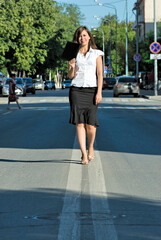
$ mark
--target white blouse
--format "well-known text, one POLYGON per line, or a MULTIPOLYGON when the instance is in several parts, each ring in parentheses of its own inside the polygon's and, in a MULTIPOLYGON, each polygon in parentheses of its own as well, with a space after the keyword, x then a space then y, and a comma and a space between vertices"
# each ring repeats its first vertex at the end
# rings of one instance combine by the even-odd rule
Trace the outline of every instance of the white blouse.
POLYGON ((98 56, 103 56, 104 54, 101 50, 95 49, 90 48, 86 55, 84 57, 84 54, 80 52, 78 54, 76 58, 76 72, 75 76, 72 80, 72 81, 71 85, 77 87, 97 87, 96 68, 96 60, 98 56))

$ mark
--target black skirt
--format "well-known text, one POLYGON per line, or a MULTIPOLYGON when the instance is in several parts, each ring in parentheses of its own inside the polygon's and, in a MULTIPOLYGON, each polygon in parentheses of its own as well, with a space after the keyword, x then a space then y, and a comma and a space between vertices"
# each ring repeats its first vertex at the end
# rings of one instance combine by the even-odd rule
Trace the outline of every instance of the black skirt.
POLYGON ((95 104, 97 89, 96 87, 86 88, 80 87, 73 87, 73 85, 70 89, 69 93, 70 111, 70 118, 69 123, 76 125, 76 124, 83 123, 96 126, 99 126, 97 118, 97 111, 98 105, 95 104))

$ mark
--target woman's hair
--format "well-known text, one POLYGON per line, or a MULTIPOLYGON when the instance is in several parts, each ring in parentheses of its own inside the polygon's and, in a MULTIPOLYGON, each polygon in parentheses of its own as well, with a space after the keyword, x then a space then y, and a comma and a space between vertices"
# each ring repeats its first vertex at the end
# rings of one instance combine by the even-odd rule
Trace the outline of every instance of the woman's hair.
POLYGON ((73 42, 79 43, 79 38, 83 30, 85 30, 88 34, 90 38, 89 41, 88 51, 90 47, 94 49, 97 49, 97 45, 96 47, 94 38, 89 30, 86 26, 79 26, 81 27, 77 28, 74 34, 73 38, 73 42))
POLYGON ((15 73, 11 73, 10 77, 13 78, 11 77, 16 77, 16 74, 15 73))

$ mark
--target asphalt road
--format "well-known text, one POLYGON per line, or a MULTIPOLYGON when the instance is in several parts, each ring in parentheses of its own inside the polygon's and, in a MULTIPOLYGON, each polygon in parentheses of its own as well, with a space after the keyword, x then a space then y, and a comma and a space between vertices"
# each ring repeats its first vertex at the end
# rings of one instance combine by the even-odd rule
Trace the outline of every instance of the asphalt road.
POLYGON ((35 95, 28 95, 19 99, 23 110, 18 109, 14 102, 9 112, 7 109, 7 98, 0 97, 0 240, 46 240, 50 239, 69 240, 161 240, 161 234, 161 117, 161 102, 140 98, 134 98, 130 96, 117 98, 112 98, 112 92, 108 90, 103 90, 103 100, 99 107, 98 114, 99 124, 95 144, 95 161, 86 166, 81 166, 80 161, 81 156, 75 133, 75 127, 69 124, 69 114, 68 90, 37 91, 35 95))

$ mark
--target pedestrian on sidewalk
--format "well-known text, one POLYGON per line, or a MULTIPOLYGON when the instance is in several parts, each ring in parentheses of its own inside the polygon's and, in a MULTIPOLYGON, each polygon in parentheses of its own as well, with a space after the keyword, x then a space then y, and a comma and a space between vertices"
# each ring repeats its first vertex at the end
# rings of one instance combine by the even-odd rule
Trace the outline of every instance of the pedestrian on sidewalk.
POLYGON ((148 74, 147 71, 144 77, 145 89, 148 90, 149 80, 148 74))
POLYGON ((17 88, 15 80, 16 75, 15 74, 11 74, 11 78, 9 82, 9 89, 8 104, 8 110, 10 110, 10 102, 16 102, 19 109, 21 109, 21 107, 18 101, 18 98, 16 94, 15 89, 17 88))
POLYGON ((94 144, 96 133, 96 127, 98 126, 97 113, 98 104, 102 101, 103 70, 102 56, 105 54, 102 51, 97 49, 94 39, 89 29, 84 26, 80 26, 82 27, 77 28, 74 34, 73 38, 73 42, 81 44, 77 57, 69 61, 68 68, 68 76, 72 81, 69 93, 70 109, 70 123, 76 125, 77 136, 81 151, 82 155, 81 159, 83 164, 88 164, 88 161, 94 160, 94 144), (88 155, 86 148, 86 135, 88 142, 88 155))

